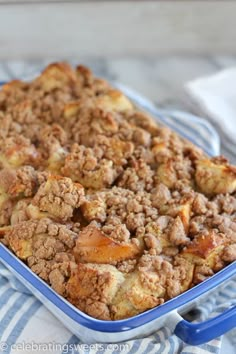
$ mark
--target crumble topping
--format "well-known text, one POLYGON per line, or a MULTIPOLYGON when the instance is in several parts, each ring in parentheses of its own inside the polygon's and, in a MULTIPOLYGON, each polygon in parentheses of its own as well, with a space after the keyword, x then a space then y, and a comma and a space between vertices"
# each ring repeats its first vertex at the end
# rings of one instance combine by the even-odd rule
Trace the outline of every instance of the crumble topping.
POLYGON ((80 66, 74 69, 65 63, 56 63, 48 66, 39 77, 28 83, 16 80, 4 85, 0 94, 0 240, 56 291, 81 310, 93 317, 105 320, 117 320, 133 316, 163 303, 207 279, 236 259, 236 169, 222 156, 209 158, 197 147, 168 128, 156 123, 151 117, 137 108, 119 91, 111 87, 106 81, 96 78, 88 68, 80 66))
POLYGON ((58 219, 61 221, 65 221, 73 216, 74 209, 78 208, 82 203, 84 194, 84 190, 83 186, 77 183, 73 183, 70 178, 63 177, 55 175, 51 175, 39 188, 32 201, 32 205, 38 208, 39 212, 48 212, 49 217, 58 219))

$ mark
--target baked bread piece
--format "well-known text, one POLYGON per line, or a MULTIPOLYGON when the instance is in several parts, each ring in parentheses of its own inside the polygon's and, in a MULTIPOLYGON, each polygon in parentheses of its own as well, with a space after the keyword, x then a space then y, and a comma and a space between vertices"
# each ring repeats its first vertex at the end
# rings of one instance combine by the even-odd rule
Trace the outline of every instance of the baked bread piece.
POLYGON ((93 76, 89 69, 79 66, 74 69, 65 63, 50 64, 39 77, 29 83, 13 81, 3 86, 0 92, 0 238, 11 250, 56 291, 77 307, 91 316, 105 320, 117 320, 133 316, 163 303, 211 276, 231 262, 236 261, 236 169, 223 156, 210 158, 198 148, 169 129, 158 124, 149 116, 135 107, 122 93, 114 89, 106 82, 93 76))

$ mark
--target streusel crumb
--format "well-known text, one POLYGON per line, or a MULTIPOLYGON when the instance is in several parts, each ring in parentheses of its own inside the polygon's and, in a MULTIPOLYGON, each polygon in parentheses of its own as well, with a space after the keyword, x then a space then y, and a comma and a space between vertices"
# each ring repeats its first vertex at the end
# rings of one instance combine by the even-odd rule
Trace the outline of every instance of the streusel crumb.
POLYGON ((33 82, 13 81, 3 86, 0 95, 0 240, 57 292, 78 308, 93 317, 104 320, 118 320, 133 316, 160 305, 210 277, 236 259, 236 168, 223 157, 208 158, 203 151, 168 128, 161 125, 144 112, 140 111, 124 94, 110 86, 106 81, 96 78, 89 69, 81 65, 74 69, 67 63, 50 64, 33 82))

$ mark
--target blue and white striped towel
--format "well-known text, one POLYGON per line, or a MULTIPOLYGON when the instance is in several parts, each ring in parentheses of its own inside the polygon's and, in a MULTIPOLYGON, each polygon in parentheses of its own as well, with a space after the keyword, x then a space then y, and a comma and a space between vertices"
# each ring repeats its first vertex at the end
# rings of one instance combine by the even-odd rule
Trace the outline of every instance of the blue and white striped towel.
MULTIPOLYGON (((185 344, 174 335, 171 334, 169 328, 163 328, 145 338, 133 340, 121 343, 120 346, 105 344, 99 345, 85 346, 73 335, 33 296, 28 291, 22 284, 18 282, 10 272, 0 263, 0 353, 23 354, 36 352, 39 354, 43 353, 62 354, 91 353, 107 354, 111 353, 116 354, 120 353, 135 354, 133 353, 144 354, 154 353, 163 354, 170 354, 181 353, 185 354, 196 353, 202 354, 213 353, 219 353, 221 348, 222 338, 215 339, 206 344, 196 347, 190 346, 185 344)), ((219 153, 219 137, 209 124, 192 116, 176 112, 167 115, 158 111, 146 100, 133 92, 122 87, 123 91, 141 106, 155 116, 162 116, 162 120, 178 131, 181 126, 181 133, 200 145, 210 154, 214 155, 219 153)), ((203 320, 216 315, 236 302, 236 278, 223 290, 215 297, 211 297, 188 315, 193 320, 203 320)), ((231 336, 236 339, 236 332, 231 336)))
MULTIPOLYGON (((120 343, 120 348, 115 345, 104 344, 100 344, 88 346, 82 346, 82 342, 65 328, 34 296, 30 294, 26 288, 0 263, 0 353, 23 354, 36 352, 39 354, 47 353, 58 354, 94 353, 105 354, 117 353, 132 354, 136 353, 141 354, 157 353, 160 354, 171 354, 180 353, 184 354, 197 353, 201 354, 214 353, 220 353, 222 338, 217 338, 206 344, 196 347, 185 344, 174 335, 171 334, 169 328, 162 328, 148 337, 120 343)), ((228 284, 226 288, 200 305, 189 314, 188 319, 197 320, 203 320, 215 316, 227 308, 236 303, 236 278, 228 284)), ((236 347, 236 331, 232 331, 231 335, 236 347)))

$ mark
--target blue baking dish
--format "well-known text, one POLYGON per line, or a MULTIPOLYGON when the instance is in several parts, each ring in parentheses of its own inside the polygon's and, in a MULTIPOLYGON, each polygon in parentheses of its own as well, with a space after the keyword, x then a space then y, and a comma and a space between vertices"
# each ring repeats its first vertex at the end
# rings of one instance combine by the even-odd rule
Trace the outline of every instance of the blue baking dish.
MULTIPOLYGON (((77 336, 85 343, 107 342, 114 343, 147 335, 164 326, 166 326, 180 338, 187 343, 194 345, 198 345, 204 343, 225 333, 236 326, 236 306, 230 308, 216 317, 200 323, 191 323, 183 319, 181 315, 189 310, 211 294, 215 294, 228 284, 236 275, 236 262, 231 264, 207 280, 182 294, 157 307, 133 317, 127 319, 116 321, 107 321, 94 319, 76 308, 65 299, 59 295, 9 250, 4 245, 0 244, 0 260, 48 309, 73 333, 77 336)), ((213 156, 219 154, 219 137, 214 128, 207 122, 203 119, 183 112, 158 110, 154 105, 145 98, 135 92, 124 86, 116 83, 111 83, 115 86, 120 89, 139 107, 149 113, 158 121, 168 126, 190 140, 195 144, 203 148, 207 154, 213 156)))
POLYGON ((228 281, 232 280, 236 273, 236 261, 228 266, 209 279, 180 295, 155 308, 128 319, 113 321, 106 321, 94 319, 79 310, 58 294, 32 271, 9 250, 4 245, 0 245, 0 258, 2 263, 22 282, 24 286, 30 290, 68 329, 86 343, 106 342, 115 343, 150 334, 163 326, 167 326, 180 338, 187 343, 194 345, 198 345, 204 343, 225 333, 236 326, 236 305, 216 317, 201 323, 193 324, 183 319, 180 314, 187 311, 195 306, 206 297, 213 293, 217 293, 223 286, 226 286, 228 281))

